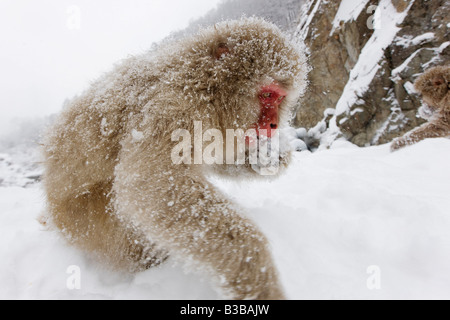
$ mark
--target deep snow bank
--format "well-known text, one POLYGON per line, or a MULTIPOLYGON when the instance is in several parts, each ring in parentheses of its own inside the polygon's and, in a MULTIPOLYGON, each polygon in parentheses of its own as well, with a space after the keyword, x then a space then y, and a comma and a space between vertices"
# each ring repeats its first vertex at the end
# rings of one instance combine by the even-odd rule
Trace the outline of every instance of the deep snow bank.
MULTIPOLYGON (((399 298, 450 298, 450 232, 450 191, 448 163, 450 156, 450 140, 435 138, 393 154, 389 153, 387 145, 362 149, 345 142, 336 142, 331 150, 297 153, 293 165, 286 175, 273 182, 240 183, 215 181, 218 186, 237 201, 268 236, 288 295, 291 299, 330 298, 386 299, 399 298), (380 290, 369 290, 367 285, 369 266, 377 266, 380 271, 380 290)), ((202 275, 186 274, 181 266, 174 266, 170 261, 161 267, 134 276, 107 272, 77 250, 66 245, 56 233, 47 230, 36 221, 44 207, 44 199, 40 184, 26 188, 14 187, 0 187, 0 298, 5 299, 214 299, 221 298, 202 275), (69 290, 66 283, 73 275, 67 273, 69 266, 79 266, 81 290, 69 290)))

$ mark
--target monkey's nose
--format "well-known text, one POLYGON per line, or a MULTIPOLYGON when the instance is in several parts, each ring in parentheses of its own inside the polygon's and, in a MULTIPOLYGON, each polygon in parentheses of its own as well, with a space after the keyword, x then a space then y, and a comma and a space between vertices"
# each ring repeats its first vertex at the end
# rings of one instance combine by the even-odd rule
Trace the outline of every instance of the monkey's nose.
POLYGON ((257 125, 257 135, 260 136, 265 136, 269 138, 273 137, 272 136, 272 130, 277 130, 278 128, 278 124, 276 119, 269 119, 269 121, 267 122, 262 122, 262 123, 257 125))

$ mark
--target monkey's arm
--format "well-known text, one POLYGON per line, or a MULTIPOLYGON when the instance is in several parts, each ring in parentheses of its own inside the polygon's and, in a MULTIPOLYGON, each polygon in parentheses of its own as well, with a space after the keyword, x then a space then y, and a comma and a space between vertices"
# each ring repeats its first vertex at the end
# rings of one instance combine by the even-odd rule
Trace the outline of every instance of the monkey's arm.
POLYGON ((195 168, 185 165, 174 165, 165 158, 150 154, 147 148, 143 145, 125 147, 116 170, 116 181, 114 187, 117 211, 120 217, 147 234, 159 245, 169 250, 172 257, 177 257, 198 268, 203 268, 212 273, 226 292, 234 299, 280 299, 284 298, 266 240, 259 230, 247 219, 239 215, 230 203, 201 175, 196 173, 195 168))
POLYGON ((425 124, 418 128, 408 133, 404 136, 400 138, 394 140, 391 146, 391 151, 395 151, 404 147, 410 145, 417 143, 425 139, 429 138, 433 138, 448 137, 450 134, 450 128, 443 119, 440 118, 425 124))

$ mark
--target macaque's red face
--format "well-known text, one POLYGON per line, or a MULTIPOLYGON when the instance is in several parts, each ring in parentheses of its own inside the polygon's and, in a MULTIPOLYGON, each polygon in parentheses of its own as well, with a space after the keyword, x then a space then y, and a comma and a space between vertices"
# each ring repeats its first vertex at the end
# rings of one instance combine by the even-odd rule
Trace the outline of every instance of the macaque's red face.
POLYGON ((261 112, 260 117, 256 126, 257 136, 266 136, 270 138, 272 135, 272 130, 278 129, 279 123, 279 107, 286 97, 287 93, 278 83, 273 83, 269 85, 262 87, 259 94, 259 99, 261 112), (259 131, 261 130, 267 130, 265 131, 259 131))

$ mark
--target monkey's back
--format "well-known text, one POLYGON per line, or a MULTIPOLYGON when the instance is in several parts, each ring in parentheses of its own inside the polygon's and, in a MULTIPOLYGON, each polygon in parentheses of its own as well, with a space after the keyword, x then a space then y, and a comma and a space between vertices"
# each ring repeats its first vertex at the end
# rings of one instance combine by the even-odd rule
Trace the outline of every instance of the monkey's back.
POLYGON ((63 232, 70 241, 82 248, 94 253, 103 260, 109 261, 111 266, 133 270, 138 270, 158 263, 165 259, 165 255, 159 252, 151 253, 152 245, 142 236, 121 223, 113 213, 113 199, 112 190, 115 168, 118 162, 123 140, 142 120, 142 109, 154 98, 152 88, 157 83, 152 66, 144 57, 134 57, 126 60, 111 72, 103 76, 81 95, 71 100, 45 135, 43 151, 44 159, 44 184, 47 196, 48 215, 52 224, 63 232))
POLYGON ((151 63, 140 57, 134 57, 126 60, 119 65, 111 72, 103 76, 81 95, 70 101, 46 135, 44 141, 45 173, 45 184, 54 186, 61 185, 60 192, 74 195, 85 193, 90 185, 112 180, 121 147, 121 142, 131 126, 140 120, 140 114, 145 105, 153 98, 151 87, 157 82, 151 63))

